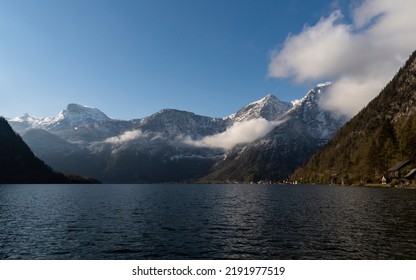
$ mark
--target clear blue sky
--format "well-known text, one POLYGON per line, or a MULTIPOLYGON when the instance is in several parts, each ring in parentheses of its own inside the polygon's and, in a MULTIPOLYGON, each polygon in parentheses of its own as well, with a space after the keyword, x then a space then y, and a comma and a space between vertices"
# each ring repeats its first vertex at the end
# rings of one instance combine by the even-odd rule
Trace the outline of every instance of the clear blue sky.
POLYGON ((271 93, 283 100, 288 101, 302 97, 315 82, 296 84, 289 79, 268 78, 268 66, 270 62, 270 52, 281 47, 288 35, 301 32, 305 24, 314 25, 322 17, 328 16, 335 7, 348 11, 352 1, 248 0, 53 0, 0 0, 0 116, 13 117, 27 113, 37 116, 54 116, 68 104, 72 102, 99 108, 110 116, 122 119, 129 119, 145 117, 163 108, 172 108, 190 111, 207 116, 223 117, 233 113, 244 105, 271 93))

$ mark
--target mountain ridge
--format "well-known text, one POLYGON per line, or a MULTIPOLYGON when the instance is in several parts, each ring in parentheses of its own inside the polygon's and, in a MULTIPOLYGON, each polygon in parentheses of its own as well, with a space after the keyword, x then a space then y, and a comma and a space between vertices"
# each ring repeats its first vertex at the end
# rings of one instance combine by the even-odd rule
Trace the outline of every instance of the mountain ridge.
POLYGON ((316 87, 308 91, 306 95, 281 117, 285 121, 278 125, 267 135, 247 145, 239 146, 230 151, 224 161, 218 163, 214 168, 211 173, 201 179, 201 182, 255 182, 284 181, 298 167, 306 162, 309 156, 319 150, 330 137, 347 120, 336 117, 330 112, 322 110, 319 105, 319 98, 325 96, 330 83, 316 85, 316 87))
MULTIPOLYGON (((10 123, 20 132, 37 156, 58 170, 98 178, 105 182, 123 182, 130 183, 195 181, 213 172, 215 168, 233 157, 233 153, 241 154, 248 149, 252 150, 262 142, 269 143, 269 149, 275 148, 271 142, 276 141, 290 143, 295 136, 289 134, 290 126, 282 125, 288 118, 299 118, 303 109, 302 104, 308 104, 320 111, 318 99, 312 99, 314 93, 326 88, 330 84, 320 84, 301 99, 290 103, 281 101, 273 95, 268 95, 243 107, 233 115, 223 118, 214 118, 203 116, 190 112, 173 109, 163 109, 145 118, 127 121, 111 119, 97 109, 75 104, 70 104, 54 118, 33 118, 28 116, 10 119, 10 123), (258 140, 251 143, 239 144, 242 134, 254 134, 248 141, 258 140), (274 133, 267 133, 272 129, 281 126, 285 128, 274 133), (69 115, 74 116, 74 122, 64 121, 69 115), (43 129, 48 133, 30 130, 34 128, 43 129), (235 145, 231 142, 224 145, 224 141, 236 141, 235 145), (235 151, 227 149, 236 145, 235 151), (47 125, 41 126, 43 119, 47 125), (55 120, 51 126, 51 119, 55 120), (285 135, 291 138, 286 140, 285 135)), ((327 137, 338 124, 329 124, 334 121, 319 111, 308 124, 312 127, 311 133, 320 134, 320 141, 326 141, 327 137)), ((275 180, 282 180, 291 171, 291 167, 283 173, 266 177, 275 180)), ((295 133, 304 135, 304 131, 297 129, 295 133)), ((240 172, 252 173, 250 168, 240 172)), ((265 172, 274 172, 270 166, 265 172)), ((247 182, 245 175, 240 181, 247 182)), ((310 145, 306 140, 301 144, 310 145)))
POLYGON ((279 100, 275 95, 269 94, 261 99, 250 103, 235 113, 226 118, 234 122, 239 122, 246 121, 257 118, 263 118, 269 121, 273 121, 277 119, 290 109, 292 108, 292 102, 286 102, 279 100))

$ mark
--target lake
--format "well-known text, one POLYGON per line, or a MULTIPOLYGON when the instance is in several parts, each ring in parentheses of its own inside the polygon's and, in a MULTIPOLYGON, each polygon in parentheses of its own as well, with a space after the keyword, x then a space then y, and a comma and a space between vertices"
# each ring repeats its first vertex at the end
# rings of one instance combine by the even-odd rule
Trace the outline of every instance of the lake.
POLYGON ((289 185, 0 185, 0 259, 229 259, 416 259, 416 190, 356 187, 289 185))

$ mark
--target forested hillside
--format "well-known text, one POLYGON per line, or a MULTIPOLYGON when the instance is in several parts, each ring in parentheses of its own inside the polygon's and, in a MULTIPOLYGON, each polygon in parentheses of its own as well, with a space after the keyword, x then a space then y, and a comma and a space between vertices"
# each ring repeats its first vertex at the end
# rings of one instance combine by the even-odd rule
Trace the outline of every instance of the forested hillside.
POLYGON ((305 166, 297 170, 292 176, 292 180, 308 183, 342 183, 349 184, 380 183, 383 176, 388 176, 387 169, 401 161, 408 160, 412 161, 408 168, 416 167, 414 160, 416 156, 416 52, 414 52, 406 63, 389 83, 374 100, 369 103, 363 110, 340 129, 321 151, 314 155, 305 166))
POLYGON ((66 176, 60 173, 54 171, 42 161, 36 157, 30 149, 24 142, 19 135, 14 132, 8 123, 4 118, 0 117, 0 184, 14 183, 85 183, 90 181, 76 176, 66 176))

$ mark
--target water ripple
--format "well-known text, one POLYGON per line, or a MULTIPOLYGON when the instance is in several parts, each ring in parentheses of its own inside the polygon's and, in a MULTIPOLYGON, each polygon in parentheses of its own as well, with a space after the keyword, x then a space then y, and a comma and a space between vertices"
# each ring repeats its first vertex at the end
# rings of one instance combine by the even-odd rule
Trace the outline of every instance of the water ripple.
POLYGON ((35 185, 5 185, 0 187, 0 223, 2 227, 0 234, 0 259, 416 259, 416 191, 410 190, 315 186, 188 185, 35 185))

